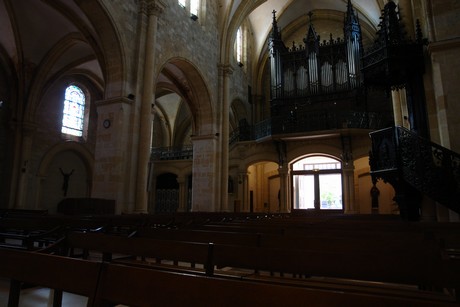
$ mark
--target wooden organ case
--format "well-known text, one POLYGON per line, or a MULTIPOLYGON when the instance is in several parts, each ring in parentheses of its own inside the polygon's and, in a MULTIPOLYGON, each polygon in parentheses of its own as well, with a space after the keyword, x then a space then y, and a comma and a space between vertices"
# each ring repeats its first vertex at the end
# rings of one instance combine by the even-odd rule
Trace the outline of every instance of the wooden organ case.
POLYGON ((331 34, 329 40, 320 41, 320 37, 316 32, 312 23, 312 13, 306 36, 303 40, 304 45, 293 45, 288 48, 281 39, 281 32, 278 26, 275 11, 273 11, 273 18, 272 29, 269 40, 270 74, 271 135, 279 134, 302 133, 313 131, 348 128, 377 129, 393 125, 392 106, 388 91, 381 89, 367 89, 364 84, 361 72, 363 48, 362 43, 361 29, 357 14, 349 0, 344 20, 344 38, 334 39, 331 34))

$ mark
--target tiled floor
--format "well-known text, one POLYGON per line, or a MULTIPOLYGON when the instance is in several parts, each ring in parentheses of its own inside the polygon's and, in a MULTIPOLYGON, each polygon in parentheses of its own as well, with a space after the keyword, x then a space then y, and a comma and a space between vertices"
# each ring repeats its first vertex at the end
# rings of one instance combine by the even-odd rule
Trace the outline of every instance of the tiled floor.
MULTIPOLYGON (((50 293, 50 289, 44 288, 29 288, 21 291, 19 307, 52 307, 52 293, 50 293)), ((87 298, 85 297, 69 293, 64 293, 63 296, 62 307, 86 307, 87 302, 87 298)), ((10 282, 4 279, 0 279, 0 307, 7 306, 8 302, 9 283, 10 282)))

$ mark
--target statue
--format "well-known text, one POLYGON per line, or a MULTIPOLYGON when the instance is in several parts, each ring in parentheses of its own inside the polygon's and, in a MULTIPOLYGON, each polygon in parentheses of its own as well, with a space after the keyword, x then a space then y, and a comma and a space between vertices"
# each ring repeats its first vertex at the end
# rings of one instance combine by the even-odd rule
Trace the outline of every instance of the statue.
POLYGON ((66 173, 61 169, 63 168, 59 168, 60 171, 63 176, 63 182, 62 189, 64 192, 64 198, 67 194, 67 193, 70 177, 73 174, 74 170, 73 168, 70 173, 66 173))

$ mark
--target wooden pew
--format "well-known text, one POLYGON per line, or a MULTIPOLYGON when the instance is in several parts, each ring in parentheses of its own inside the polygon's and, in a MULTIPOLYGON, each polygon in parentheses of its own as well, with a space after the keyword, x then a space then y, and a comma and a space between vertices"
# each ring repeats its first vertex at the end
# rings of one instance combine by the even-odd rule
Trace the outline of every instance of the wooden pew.
POLYGON ((186 274, 162 271, 109 263, 103 263, 100 282, 96 297, 94 306, 99 307, 109 303, 136 306, 303 306, 307 305, 312 306, 455 306, 455 302, 438 300, 434 301, 424 297, 414 297, 410 298, 368 293, 364 294, 346 290, 317 289, 291 284, 282 284, 266 281, 242 280, 186 274))
MULTIPOLYGON (((217 265, 245 268, 315 273, 311 275, 372 280, 376 275, 379 281, 404 282, 424 282, 428 284, 446 286, 446 278, 454 279, 453 286, 458 285, 455 272, 439 271, 439 267, 431 267, 426 271, 413 275, 419 268, 419 264, 402 259, 402 264, 391 263, 392 259, 385 258, 390 262, 388 266, 380 266, 380 269, 371 269, 376 266, 373 262, 379 260, 365 255, 356 260, 356 255, 348 255, 302 250, 270 249, 257 247, 226 245, 191 244, 186 242, 156 242, 157 240, 124 237, 99 234, 76 234, 81 240, 80 245, 112 253, 117 252, 146 255, 154 254, 166 259, 172 257, 179 260, 209 262, 208 269, 217 265), (200 251, 198 258, 191 258, 190 254, 195 254, 193 245, 200 251)), ((237 292, 220 293, 223 297, 230 298, 231 293, 238 297, 258 293, 252 291, 285 291, 292 294, 301 291, 296 295, 305 295, 305 299, 323 292, 326 297, 340 294, 337 301, 350 299, 352 304, 365 297, 376 303, 379 299, 387 303, 402 304, 418 304, 421 299, 426 304, 448 305, 454 303, 451 298, 425 292, 389 291, 376 288, 372 289, 343 284, 327 285, 306 279, 295 281, 287 279, 261 278, 254 274, 236 276, 222 275, 213 271, 206 271, 207 274, 190 271, 178 271, 170 270, 169 274, 174 272, 173 276, 192 276, 193 280, 222 280, 219 287, 214 288, 215 284, 202 284, 207 290, 205 296, 211 290, 225 285, 237 292), (248 287, 254 290, 238 294, 238 289, 248 287)), ((161 283, 160 288, 169 284, 163 281, 172 278, 176 288, 183 283, 184 291, 194 289, 193 292, 184 292, 181 287, 180 293, 193 298, 197 289, 187 284, 191 280, 164 275, 169 271, 162 268, 161 273, 148 273, 148 271, 159 271, 160 267, 137 267, 118 264, 115 273, 110 273, 109 277, 101 278, 100 288, 103 294, 98 294, 97 302, 105 301, 143 306, 151 298, 152 286, 161 283), (149 286, 150 291, 139 293, 136 289, 122 292, 118 287, 127 286, 129 278, 136 278, 137 282, 133 282, 134 286, 145 290, 144 285, 138 280, 144 280, 143 274, 157 274, 153 278, 162 278, 149 286), (128 277, 120 273, 121 267, 128 277)), ((171 290, 168 285, 167 289, 160 289, 159 297, 171 290)), ((11 273, 8 278, 26 279, 21 275, 17 276, 11 273)), ((78 293, 75 289, 56 288, 66 291, 78 293)), ((37 259, 36 263, 48 263, 37 259)), ((237 301, 236 303, 244 305, 244 301, 237 301)), ((200 296, 196 299, 207 301, 200 296)), ((394 259, 400 261, 395 254, 394 259)), ((156 303, 163 299, 157 298, 156 303)), ((0 262, 3 257, 0 252, 0 262)), ((170 304, 175 304, 174 298, 170 304)), ((177 301, 178 305, 184 301, 177 301)), ((288 298, 284 296, 279 300, 288 298)))
MULTIPOLYGON (((311 248, 277 247, 272 248, 252 246, 198 243, 140 238, 130 238, 98 234, 89 234, 75 233, 69 235, 68 245, 102 252, 104 260, 111 260, 114 253, 163 259, 174 261, 175 267, 167 266, 153 266, 144 262, 123 259, 115 262, 133 266, 166 269, 177 272, 233 277, 240 279, 249 279, 259 280, 262 272, 277 272, 311 277, 300 281, 303 286, 312 286, 311 281, 317 286, 317 281, 310 278, 315 277, 334 279, 333 283, 336 291, 349 286, 348 279, 359 280, 369 283, 363 287, 373 293, 381 291, 375 287, 369 290, 368 284, 378 282, 404 284, 416 287, 420 286, 453 289, 458 289, 460 285, 460 262, 442 259, 439 250, 434 247, 424 247, 416 250, 412 249, 368 251, 348 249, 336 250, 320 250, 316 247, 311 248), (193 270, 188 267, 177 267, 178 262, 198 263, 203 265, 205 270, 193 270)), ((416 292, 414 296, 424 296, 432 298, 435 293, 423 292, 416 292)), ((360 286, 353 286, 355 292, 363 291, 362 282, 360 286)), ((401 295, 406 290, 394 289, 393 292, 401 295)))
MULTIPOLYGON (((434 300, 423 297, 398 297, 375 293, 361 293, 348 289, 341 290, 302 287, 297 284, 280 283, 271 281, 244 280, 170 272, 154 269, 148 269, 104 262, 104 263, 26 252, 0 250, 0 275, 16 281, 24 281, 89 297, 87 306, 101 307, 110 304, 123 304, 131 306, 284 306, 301 306, 307 304, 311 306, 372 306, 455 306, 456 302, 434 300)), ((13 282, 9 303, 9 307, 18 306, 19 287, 13 282)))
MULTIPOLYGON (((162 240, 143 238, 131 238, 104 234, 92 233, 82 233, 74 232, 69 234, 63 243, 66 250, 78 248, 87 251, 98 252, 102 254, 102 260, 107 261, 111 261, 116 257, 124 259, 128 257, 129 259, 138 257, 142 259, 149 258, 154 258, 156 263, 160 264, 162 260, 166 260, 173 261, 176 265, 180 262, 185 263, 191 263, 189 269, 193 269, 197 263, 203 265, 205 274, 212 275, 214 268, 210 265, 212 253, 212 245, 204 243, 176 241, 162 240)), ((129 260, 130 263, 135 264, 134 262, 129 260)))
POLYGON ((133 235, 134 237, 168 240, 194 242, 209 243, 233 245, 237 245, 258 246, 261 235, 262 234, 256 233, 232 232, 189 229, 172 229, 156 228, 140 227, 133 235))
POLYGON ((0 218, 8 217, 13 216, 30 216, 28 215, 36 216, 47 215, 49 210, 45 209, 24 209, 4 208, 0 208, 0 218))
POLYGON ((0 232, 0 248, 4 248, 26 250, 32 251, 35 250, 39 250, 47 247, 58 242, 64 238, 64 233, 60 227, 56 227, 50 230, 37 231, 25 233, 4 232, 0 232))
POLYGON ((15 307, 19 306, 21 286, 22 282, 54 289, 55 289, 55 295, 53 305, 55 307, 61 306, 62 291, 78 294, 88 297, 88 306, 92 306, 97 287, 98 280, 101 267, 101 263, 96 262, 31 252, 0 249, 0 277, 11 279, 9 295, 8 307, 15 307))

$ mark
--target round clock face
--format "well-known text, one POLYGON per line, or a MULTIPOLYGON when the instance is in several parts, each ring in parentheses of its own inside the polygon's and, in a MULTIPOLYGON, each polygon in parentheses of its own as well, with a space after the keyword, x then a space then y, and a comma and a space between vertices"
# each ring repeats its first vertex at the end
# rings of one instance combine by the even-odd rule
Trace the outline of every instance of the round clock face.
POLYGON ((111 124, 110 120, 106 119, 107 120, 104 120, 103 124, 104 128, 109 128, 111 124))

